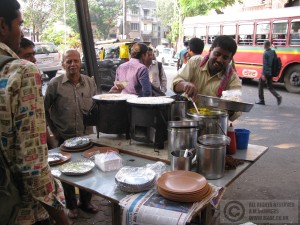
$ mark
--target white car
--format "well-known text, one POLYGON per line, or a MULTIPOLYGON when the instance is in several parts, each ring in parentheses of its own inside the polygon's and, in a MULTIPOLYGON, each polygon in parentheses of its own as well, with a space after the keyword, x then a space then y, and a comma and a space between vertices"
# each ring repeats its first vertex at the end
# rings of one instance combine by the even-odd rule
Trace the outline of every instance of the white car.
POLYGON ((37 61, 36 62, 38 68, 51 79, 51 78, 55 77, 56 74, 58 70, 62 69, 61 62, 60 54, 57 48, 53 43, 49 42, 35 42, 35 53, 36 51, 35 57, 37 61))
POLYGON ((175 52, 173 48, 164 48, 160 49, 157 53, 158 55, 156 57, 157 61, 161 62, 164 66, 166 64, 171 65, 175 65, 176 63, 176 59, 174 58, 175 54, 175 52))

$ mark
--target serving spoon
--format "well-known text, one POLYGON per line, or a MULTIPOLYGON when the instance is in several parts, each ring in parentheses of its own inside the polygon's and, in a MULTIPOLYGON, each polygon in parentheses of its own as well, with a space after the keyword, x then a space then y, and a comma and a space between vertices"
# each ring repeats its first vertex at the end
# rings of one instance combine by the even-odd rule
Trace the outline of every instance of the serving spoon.
POLYGON ((194 107, 196 110, 197 114, 201 114, 200 113, 197 107, 195 102, 194 101, 191 97, 188 97, 188 100, 192 102, 194 107))

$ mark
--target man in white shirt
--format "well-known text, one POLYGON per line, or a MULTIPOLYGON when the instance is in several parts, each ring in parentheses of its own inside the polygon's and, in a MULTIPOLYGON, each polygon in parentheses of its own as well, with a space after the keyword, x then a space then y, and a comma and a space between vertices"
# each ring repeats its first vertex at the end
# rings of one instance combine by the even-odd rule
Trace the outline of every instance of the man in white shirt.
POLYGON ((157 61, 156 60, 155 56, 153 53, 153 49, 149 47, 148 50, 148 58, 147 62, 145 62, 146 67, 148 67, 150 81, 152 85, 153 86, 159 89, 161 92, 166 93, 167 89, 167 80, 166 75, 162 66, 162 63, 157 61))

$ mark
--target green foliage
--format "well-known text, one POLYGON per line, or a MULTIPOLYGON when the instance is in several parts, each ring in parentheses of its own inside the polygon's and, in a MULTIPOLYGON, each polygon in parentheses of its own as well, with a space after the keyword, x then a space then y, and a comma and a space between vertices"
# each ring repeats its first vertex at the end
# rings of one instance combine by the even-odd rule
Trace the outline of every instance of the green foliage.
POLYGON ((214 10, 218 12, 221 12, 226 6, 230 6, 237 2, 243 2, 240 0, 200 0, 202 1, 196 0, 179 0, 180 6, 181 7, 183 16, 186 17, 194 16, 199 15, 206 15, 210 10, 214 10))
POLYGON ((81 47, 80 37, 79 33, 72 32, 66 36, 66 34, 64 30, 55 31, 54 27, 49 27, 51 28, 47 28, 43 33, 41 37, 41 41, 52 42, 62 51, 69 48, 74 48, 76 49, 81 47))

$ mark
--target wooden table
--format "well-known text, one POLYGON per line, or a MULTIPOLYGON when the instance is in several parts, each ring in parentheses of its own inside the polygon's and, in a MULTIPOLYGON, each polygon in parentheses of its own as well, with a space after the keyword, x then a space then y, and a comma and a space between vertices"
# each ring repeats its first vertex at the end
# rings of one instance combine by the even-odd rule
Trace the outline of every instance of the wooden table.
MULTIPOLYGON (((59 166, 52 166, 52 173, 55 177, 64 182, 68 183, 86 190, 90 192, 100 196, 112 202, 112 225, 121 225, 120 215, 121 217, 121 210, 119 205, 119 201, 125 197, 128 193, 122 191, 117 188, 115 182, 115 176, 118 171, 103 172, 96 167, 90 172, 84 175, 80 176, 69 176, 62 174, 59 170, 59 166)), ((245 163, 239 166, 234 170, 225 171, 225 174, 223 178, 215 180, 207 180, 211 183, 217 186, 222 187, 227 187, 237 178, 244 172, 262 155, 269 149, 263 146, 249 145, 248 150, 240 150, 245 152, 238 154, 239 158, 246 160, 245 163), (248 157, 250 154, 252 157, 248 157)), ((160 159, 158 157, 144 156, 139 154, 135 152, 131 153, 130 151, 120 149, 120 154, 122 157, 124 166, 129 166, 140 167, 144 166, 149 163, 154 163, 160 159)), ((79 159, 83 159, 82 152, 73 152, 72 155, 71 162, 79 159)), ((50 150, 50 152, 60 152, 59 148, 50 150)), ((166 160, 161 160, 166 162, 166 160)))

